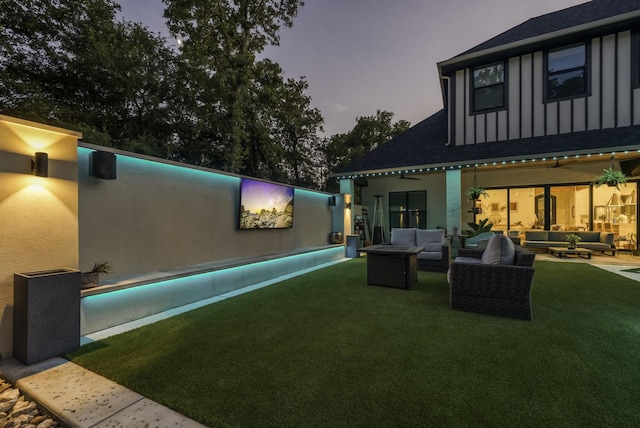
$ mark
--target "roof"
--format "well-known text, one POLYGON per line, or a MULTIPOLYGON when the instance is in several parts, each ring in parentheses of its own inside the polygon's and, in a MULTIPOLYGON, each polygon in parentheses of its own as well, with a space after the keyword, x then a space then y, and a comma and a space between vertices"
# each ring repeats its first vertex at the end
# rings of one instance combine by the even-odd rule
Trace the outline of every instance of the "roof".
POLYGON ((447 112, 443 109, 365 155, 355 160, 334 175, 341 176, 366 172, 414 169, 421 169, 446 165, 460 165, 468 162, 472 163, 527 159, 544 156, 548 157, 569 154, 618 151, 633 148, 640 148, 640 126, 634 126, 554 135, 467 145, 447 146, 447 112))
POLYGON ((640 25, 640 0, 592 0, 592 1, 530 19, 452 58, 438 63, 441 75, 447 75, 462 67, 468 67, 474 64, 487 61, 496 61, 506 56, 517 56, 533 50, 548 49, 553 43, 566 44, 573 43, 586 37, 593 37, 597 35, 636 27, 640 25))
POLYGON ((640 9, 640 0, 594 0, 558 11, 532 18, 519 25, 508 30, 482 43, 459 55, 460 56, 493 48, 551 33, 594 22, 635 11, 640 9))

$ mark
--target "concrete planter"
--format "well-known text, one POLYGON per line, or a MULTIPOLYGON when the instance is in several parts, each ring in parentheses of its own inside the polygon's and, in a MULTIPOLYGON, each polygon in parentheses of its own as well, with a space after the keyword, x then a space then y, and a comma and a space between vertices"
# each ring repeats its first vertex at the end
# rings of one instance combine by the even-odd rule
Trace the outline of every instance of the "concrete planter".
POLYGON ((99 285, 99 273, 97 272, 83 272, 81 278, 81 288, 83 289, 95 287, 99 285))
POLYGON ((70 269, 58 269, 46 271, 14 274, 14 302, 13 353, 15 358, 28 365, 36 363, 77 349, 80 344, 80 294, 81 272, 70 269))

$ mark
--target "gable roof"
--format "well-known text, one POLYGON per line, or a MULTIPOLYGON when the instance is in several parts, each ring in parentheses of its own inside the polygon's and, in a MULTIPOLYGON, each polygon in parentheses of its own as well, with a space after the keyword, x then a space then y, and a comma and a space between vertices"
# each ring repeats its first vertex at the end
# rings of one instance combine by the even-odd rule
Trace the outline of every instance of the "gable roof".
POLYGON ((588 154, 601 151, 608 152, 640 149, 640 126, 634 126, 545 136, 458 146, 447 145, 447 112, 443 109, 370 152, 355 160, 333 176, 344 176, 385 171, 432 168, 470 163, 496 162, 580 154, 588 154))
POLYGON ((506 31, 460 54, 463 55, 509 44, 515 42, 594 22, 635 11, 640 9, 640 0, 593 0, 586 3, 578 5, 530 19, 521 24, 506 31))
POLYGON ((530 19, 450 59, 437 63, 442 74, 447 74, 462 66, 467 66, 481 58, 480 62, 484 60, 495 60, 494 56, 512 56, 536 49, 545 49, 549 47, 548 43, 555 40, 563 44, 572 43, 576 37, 584 39, 587 33, 612 32, 618 29, 629 28, 636 26, 640 23, 640 0, 593 0, 588 2, 530 19))

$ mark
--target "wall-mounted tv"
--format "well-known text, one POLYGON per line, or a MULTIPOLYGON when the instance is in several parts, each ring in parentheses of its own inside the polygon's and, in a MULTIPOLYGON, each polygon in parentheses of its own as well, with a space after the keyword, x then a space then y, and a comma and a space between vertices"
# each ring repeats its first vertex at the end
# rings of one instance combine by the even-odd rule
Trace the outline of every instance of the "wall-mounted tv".
POLYGON ((241 180, 240 199, 240 210, 239 229, 284 229, 293 227, 294 193, 294 188, 287 186, 244 178, 241 180))

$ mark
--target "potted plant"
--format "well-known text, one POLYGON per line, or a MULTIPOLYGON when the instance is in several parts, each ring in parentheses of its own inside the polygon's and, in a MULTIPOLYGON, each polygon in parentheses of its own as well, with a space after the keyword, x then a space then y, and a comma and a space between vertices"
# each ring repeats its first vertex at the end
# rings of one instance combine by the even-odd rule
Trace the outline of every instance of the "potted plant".
POLYGON ((489 195, 484 188, 475 186, 471 186, 465 193, 466 195, 470 196, 470 199, 475 200, 480 199, 481 196, 485 196, 485 197, 489 196, 489 195))
POLYGON ((631 254, 635 256, 639 256, 640 254, 640 249, 638 249, 637 242, 637 237, 635 233, 628 233, 627 238, 631 254))
POLYGON ((601 175, 596 178, 594 184, 598 187, 605 184, 611 187, 616 187, 619 191, 619 184, 625 184, 627 181, 627 176, 622 171, 616 170, 612 166, 608 169, 604 169, 601 175))
POLYGON ((89 288, 98 286, 99 282, 99 277, 100 273, 109 274, 112 269, 110 262, 106 261, 101 262, 96 262, 90 272, 82 272, 82 288, 89 288))
POLYGON ((469 225, 470 229, 465 230, 464 232, 467 238, 473 237, 478 235, 482 233, 491 231, 493 223, 489 223, 489 218, 484 218, 486 219, 482 219, 477 223, 472 222, 466 223, 469 225))
POLYGON ((566 240, 568 244, 568 249, 575 249, 578 245, 582 238, 578 235, 574 233, 567 235, 566 240))

